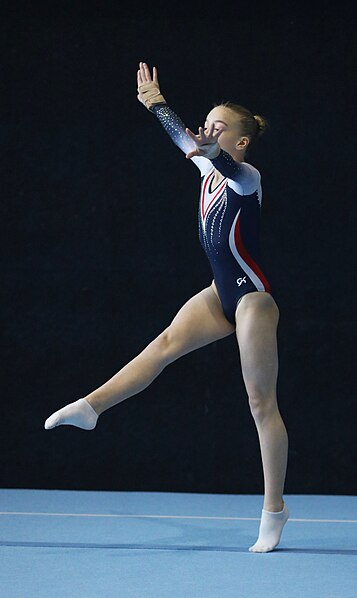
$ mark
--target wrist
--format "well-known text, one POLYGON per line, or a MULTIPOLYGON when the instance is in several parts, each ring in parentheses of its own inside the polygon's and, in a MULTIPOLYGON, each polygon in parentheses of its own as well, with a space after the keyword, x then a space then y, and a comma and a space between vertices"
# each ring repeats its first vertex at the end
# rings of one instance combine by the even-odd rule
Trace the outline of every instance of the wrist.
POLYGON ((148 110, 154 112, 154 110, 156 107, 165 106, 167 105, 166 99, 165 101, 163 97, 163 101, 155 103, 153 103, 149 108, 148 106, 148 110))
POLYGON ((218 157, 219 154, 221 149, 218 142, 213 142, 215 143, 206 144, 199 146, 199 150, 203 151, 203 157, 210 159, 214 159, 214 158, 218 157))
POLYGON ((138 99, 146 108, 150 110, 154 105, 166 103, 165 99, 162 95, 160 90, 158 86, 155 82, 152 81, 147 83, 143 84, 138 87, 138 99))

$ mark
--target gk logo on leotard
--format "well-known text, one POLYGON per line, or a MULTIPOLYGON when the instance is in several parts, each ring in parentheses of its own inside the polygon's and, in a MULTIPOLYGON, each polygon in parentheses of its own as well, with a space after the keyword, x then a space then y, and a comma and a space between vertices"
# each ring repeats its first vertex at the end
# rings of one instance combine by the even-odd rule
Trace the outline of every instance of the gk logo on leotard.
POLYGON ((246 280, 246 276, 242 277, 244 278, 238 278, 236 282, 237 282, 238 286, 241 286, 242 283, 246 283, 247 282, 246 280))

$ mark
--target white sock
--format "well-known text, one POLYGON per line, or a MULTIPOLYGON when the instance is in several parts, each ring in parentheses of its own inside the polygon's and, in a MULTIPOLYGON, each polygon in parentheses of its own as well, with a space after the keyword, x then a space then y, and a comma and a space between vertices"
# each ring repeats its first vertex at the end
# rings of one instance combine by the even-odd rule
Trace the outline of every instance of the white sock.
POLYGON ((53 428, 60 425, 72 425, 87 430, 91 430, 95 428, 97 422, 98 416, 94 409, 91 406, 83 397, 78 400, 69 404, 51 415, 45 422, 44 426, 46 430, 53 428))
POLYGON ((259 536, 257 542, 249 548, 249 551, 254 552, 268 552, 273 550, 279 543, 283 528, 289 516, 289 512, 286 506, 284 504, 284 509, 279 512, 271 512, 262 510, 262 514, 259 532, 259 536))

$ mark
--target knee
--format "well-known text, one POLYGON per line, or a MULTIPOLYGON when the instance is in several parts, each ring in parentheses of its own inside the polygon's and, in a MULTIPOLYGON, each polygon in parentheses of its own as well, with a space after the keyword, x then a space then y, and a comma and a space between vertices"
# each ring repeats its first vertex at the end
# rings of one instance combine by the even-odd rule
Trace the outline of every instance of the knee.
POLYGON ((243 296, 243 297, 237 308, 237 313, 247 312, 253 309, 270 316, 279 319, 279 310, 277 305, 273 297, 267 292, 256 292, 252 293, 249 293, 243 296))
POLYGON ((277 403, 275 394, 269 394, 262 389, 254 385, 248 385, 247 389, 250 409, 252 415, 256 423, 261 423, 268 417, 275 413, 277 409, 277 403))
POLYGON ((160 357, 164 362, 169 363, 175 358, 177 351, 177 341, 174 332, 170 326, 168 326, 152 343, 154 350, 158 353, 160 357))

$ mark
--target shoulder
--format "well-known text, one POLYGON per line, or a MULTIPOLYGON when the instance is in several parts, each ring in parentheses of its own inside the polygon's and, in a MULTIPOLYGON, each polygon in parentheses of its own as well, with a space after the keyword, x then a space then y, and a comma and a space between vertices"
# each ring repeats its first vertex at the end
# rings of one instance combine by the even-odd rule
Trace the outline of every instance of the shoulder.
POLYGON ((252 165, 246 162, 239 162, 239 175, 235 181, 229 181, 229 186, 235 191, 241 195, 249 195, 255 193, 256 191, 260 192, 261 184, 261 176, 259 170, 252 165))
POLYGON ((260 181, 261 177, 261 175, 258 169, 251 164, 246 162, 241 162, 241 165, 247 176, 249 176, 255 178, 255 179, 260 181))

